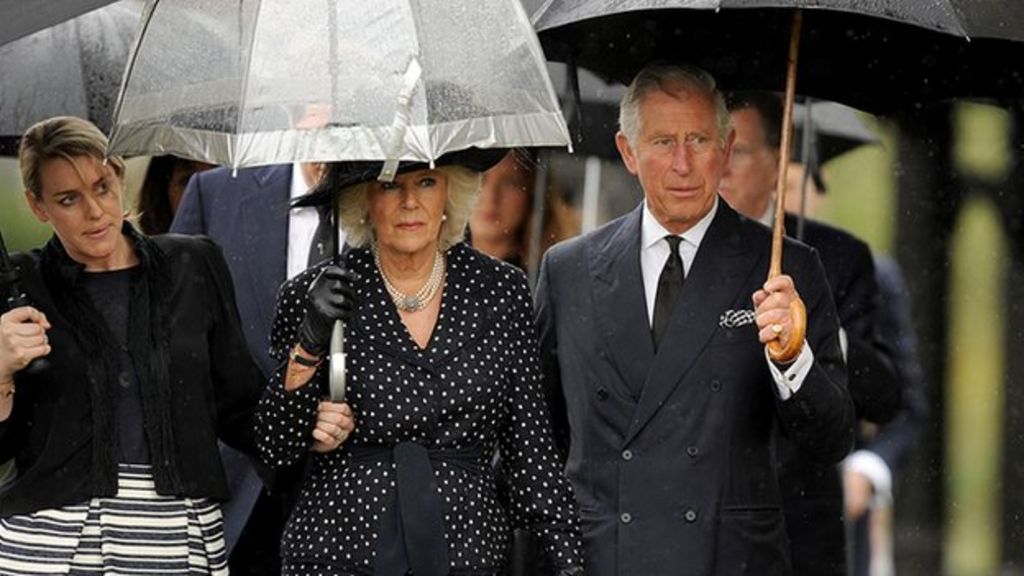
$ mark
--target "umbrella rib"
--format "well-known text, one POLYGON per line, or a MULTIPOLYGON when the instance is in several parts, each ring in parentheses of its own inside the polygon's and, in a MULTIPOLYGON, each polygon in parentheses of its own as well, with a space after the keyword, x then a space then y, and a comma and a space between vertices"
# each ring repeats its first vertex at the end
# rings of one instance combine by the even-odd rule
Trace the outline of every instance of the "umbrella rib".
POLYGON ((140 49, 147 30, 155 13, 159 0, 153 0, 153 3, 148 3, 144 9, 140 19, 139 29, 134 42, 122 79, 115 106, 112 114, 110 131, 111 131, 110 140, 114 141, 114 134, 117 130, 117 126, 126 93, 128 79, 132 76, 137 60, 140 49))
MULTIPOLYGON (((255 23, 258 23, 263 4, 262 0, 256 0, 256 5, 254 17, 254 24, 248 42, 248 47, 245 65, 242 70, 242 79, 238 101, 239 107, 236 122, 235 134, 229 136, 229 152, 232 168, 238 169, 239 158, 237 138, 242 129, 246 108, 246 100, 250 78, 250 73, 254 57, 254 49, 256 34, 255 23)), ((243 12, 239 10, 240 24, 243 12)), ((245 29, 241 28, 240 33, 245 29)), ((240 5, 243 0, 239 0, 240 5)))

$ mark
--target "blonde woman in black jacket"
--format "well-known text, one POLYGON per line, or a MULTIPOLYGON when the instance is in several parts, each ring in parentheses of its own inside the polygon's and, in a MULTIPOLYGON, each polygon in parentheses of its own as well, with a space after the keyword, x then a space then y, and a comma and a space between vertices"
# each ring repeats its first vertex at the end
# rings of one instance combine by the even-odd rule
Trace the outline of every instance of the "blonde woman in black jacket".
POLYGON ((38 219, 51 225, 56 235, 41 249, 13 256, 32 306, 16 307, 0 316, 0 459, 15 458, 18 477, 0 497, 0 573, 45 574, 223 574, 227 572, 219 503, 229 493, 216 447, 218 438, 246 451, 253 452, 252 416, 265 381, 246 348, 233 297, 230 277, 219 248, 209 240, 172 236, 144 237, 124 220, 121 201, 124 163, 116 156, 105 160, 106 137, 90 123, 76 118, 58 117, 34 125, 24 136, 19 155, 28 204, 38 219), (27 368, 35 358, 46 358, 42 371, 27 368))

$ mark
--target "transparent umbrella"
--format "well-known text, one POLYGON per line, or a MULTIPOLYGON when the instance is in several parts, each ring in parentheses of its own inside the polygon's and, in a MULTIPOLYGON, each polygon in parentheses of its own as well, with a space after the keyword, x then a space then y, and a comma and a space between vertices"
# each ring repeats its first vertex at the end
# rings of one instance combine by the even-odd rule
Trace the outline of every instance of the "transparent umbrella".
POLYGON ((205 0, 150 0, 143 17, 144 27, 125 75, 111 139, 112 154, 170 154, 235 167, 298 161, 373 160, 433 161, 444 153, 470 147, 568 145, 568 134, 546 71, 539 43, 518 0, 486 0, 469 3, 419 0, 378 0, 370 5, 360 0, 267 0, 224 3, 205 0))

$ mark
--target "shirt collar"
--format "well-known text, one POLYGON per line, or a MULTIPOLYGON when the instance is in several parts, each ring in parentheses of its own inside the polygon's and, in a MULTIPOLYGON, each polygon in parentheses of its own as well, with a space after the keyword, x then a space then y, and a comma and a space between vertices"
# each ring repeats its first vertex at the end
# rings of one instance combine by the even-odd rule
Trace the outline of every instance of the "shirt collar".
POLYGON ((300 163, 293 163, 291 172, 290 195, 290 199, 294 200, 308 193, 309 189, 302 172, 302 167, 300 163))
POLYGON ((770 201, 764 213, 758 220, 761 223, 770 228, 773 227, 773 223, 775 210, 775 201, 770 201))
MULTIPOLYGON (((644 204, 642 223, 642 248, 649 248, 668 235, 672 234, 655 218, 645 199, 644 204)), ((717 212, 719 200, 717 193, 711 208, 705 216, 689 229, 678 236, 682 237, 685 241, 695 246, 699 247, 717 212)))

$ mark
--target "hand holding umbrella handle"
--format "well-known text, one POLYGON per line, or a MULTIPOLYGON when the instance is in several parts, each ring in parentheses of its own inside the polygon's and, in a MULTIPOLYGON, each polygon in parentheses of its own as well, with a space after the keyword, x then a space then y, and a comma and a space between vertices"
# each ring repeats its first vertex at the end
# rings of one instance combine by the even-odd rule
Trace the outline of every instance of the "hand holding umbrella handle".
POLYGON ((344 324, 338 319, 334 324, 332 332, 329 353, 329 383, 330 397, 332 402, 342 402, 345 400, 346 388, 346 376, 344 346, 344 324))
MULTIPOLYGON (((784 108, 782 137, 780 142, 779 169, 779 177, 776 184, 774 220, 769 278, 773 278, 782 274, 782 261, 785 207, 785 185, 790 156, 790 143, 792 131, 792 111, 795 94, 796 72, 802 23, 802 10, 795 10, 790 42, 784 108)), ((784 348, 778 338, 767 343, 769 357, 775 362, 785 364, 795 359, 802 349, 806 333, 806 310, 802 301, 798 297, 790 303, 790 315, 792 330, 788 343, 784 348)))
POLYGON ((770 341, 766 344, 769 356, 776 363, 785 364, 794 360, 799 354, 802 349, 806 333, 806 309, 801 299, 794 299, 790 304, 790 315, 792 330, 788 343, 785 348, 778 339, 770 341))

